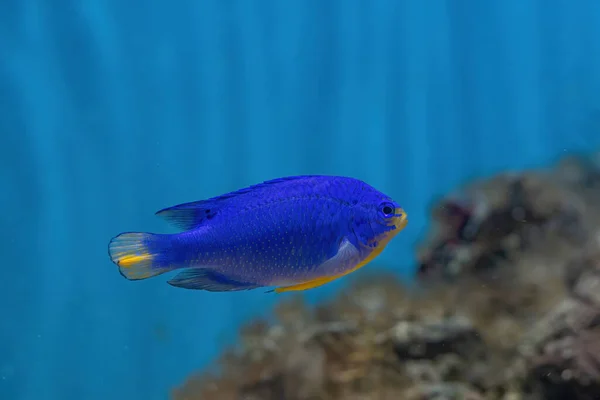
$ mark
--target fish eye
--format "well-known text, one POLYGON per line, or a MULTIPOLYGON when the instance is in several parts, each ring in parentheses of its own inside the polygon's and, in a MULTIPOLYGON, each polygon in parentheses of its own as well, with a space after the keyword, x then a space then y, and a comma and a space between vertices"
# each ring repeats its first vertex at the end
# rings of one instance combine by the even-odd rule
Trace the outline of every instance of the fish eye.
POLYGON ((381 206, 381 212, 385 215, 383 216, 388 217, 394 214, 395 210, 395 208, 392 204, 388 203, 383 203, 381 206))

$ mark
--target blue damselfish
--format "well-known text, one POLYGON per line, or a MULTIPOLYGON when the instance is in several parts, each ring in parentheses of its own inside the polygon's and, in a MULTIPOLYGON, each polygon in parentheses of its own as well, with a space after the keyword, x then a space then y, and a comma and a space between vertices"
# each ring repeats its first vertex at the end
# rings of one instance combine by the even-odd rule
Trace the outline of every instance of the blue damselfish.
POLYGON ((395 201, 362 181, 347 177, 311 175, 279 178, 216 197, 166 208, 155 213, 181 228, 182 232, 173 234, 161 234, 130 232, 121 233, 109 242, 109 255, 123 276, 130 280, 141 280, 176 270, 181 270, 168 284, 178 287, 219 292, 247 290, 265 287, 275 287, 275 293, 315 288, 357 270, 377 257, 388 243, 407 223, 407 214, 395 201))

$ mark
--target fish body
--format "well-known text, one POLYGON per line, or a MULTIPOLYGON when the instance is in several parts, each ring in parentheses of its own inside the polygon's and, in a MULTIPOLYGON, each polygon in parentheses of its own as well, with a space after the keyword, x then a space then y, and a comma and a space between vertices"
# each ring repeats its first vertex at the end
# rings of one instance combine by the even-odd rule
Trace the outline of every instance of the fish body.
POLYGON ((156 213, 184 231, 174 234, 160 234, 127 232, 114 237, 109 243, 109 255, 124 277, 131 280, 145 279, 175 270, 183 270, 168 282, 177 287, 215 291, 245 290, 276 286, 275 292, 307 289, 319 286, 345 275, 365 265, 378 255, 395 235, 407 225, 407 216, 403 209, 388 196, 359 180, 345 177, 314 175, 279 178, 210 199, 179 205, 161 210, 156 213))

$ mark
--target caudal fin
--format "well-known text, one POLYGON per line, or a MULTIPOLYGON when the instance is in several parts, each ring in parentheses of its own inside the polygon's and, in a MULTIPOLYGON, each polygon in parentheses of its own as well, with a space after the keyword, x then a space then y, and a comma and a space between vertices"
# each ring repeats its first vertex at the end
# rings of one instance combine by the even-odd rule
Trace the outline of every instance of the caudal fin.
POLYGON ((163 254, 164 249, 163 242, 165 240, 164 235, 160 235, 148 233, 129 232, 122 233, 112 239, 109 244, 109 255, 111 259, 119 268, 121 274, 126 278, 130 280, 140 280, 149 278, 173 270, 164 260, 168 258, 168 254, 163 254))

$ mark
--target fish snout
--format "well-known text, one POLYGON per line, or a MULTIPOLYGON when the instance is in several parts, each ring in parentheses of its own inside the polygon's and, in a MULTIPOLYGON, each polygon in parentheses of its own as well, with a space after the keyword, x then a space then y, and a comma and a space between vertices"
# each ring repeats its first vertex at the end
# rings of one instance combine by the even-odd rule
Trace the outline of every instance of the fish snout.
POLYGON ((408 222, 408 218, 407 214, 404 209, 400 208, 396 208, 395 212, 395 216, 392 221, 398 230, 402 230, 406 226, 408 222))

